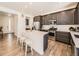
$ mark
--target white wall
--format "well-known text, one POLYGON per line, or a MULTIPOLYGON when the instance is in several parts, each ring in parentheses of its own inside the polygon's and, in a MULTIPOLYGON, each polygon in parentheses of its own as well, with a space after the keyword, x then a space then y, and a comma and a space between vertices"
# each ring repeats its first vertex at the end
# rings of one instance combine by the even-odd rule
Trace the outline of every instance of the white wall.
POLYGON ((33 17, 30 17, 29 20, 29 25, 31 29, 33 26, 33 17))
POLYGON ((17 36, 21 36, 23 31, 25 31, 26 26, 25 25, 25 18, 26 17, 22 16, 22 14, 18 14, 18 23, 17 27, 18 25, 17 30, 18 31, 17 36))
POLYGON ((16 26, 18 18, 17 20, 15 16, 14 18, 13 14, 12 16, 4 15, 0 14, 0 26, 4 27, 3 28, 3 32, 5 33, 9 33, 16 32, 17 28, 16 30, 17 27, 16 26))
POLYGON ((27 26, 26 25, 26 20, 24 19, 29 18, 29 27, 32 28, 33 24, 33 18, 29 16, 24 15, 23 17, 22 14, 18 14, 18 22, 17 33, 18 31, 17 36, 21 36, 26 30, 25 30, 27 26))
POLYGON ((17 35, 17 29, 18 25, 17 27, 18 23, 18 16, 17 15, 13 15, 13 17, 12 24, 13 22, 12 28, 15 35, 17 35))
MULTIPOLYGON (((9 31, 9 21, 12 21, 9 19, 13 19, 12 18, 6 15, 1 15, 0 13, 0 26, 4 27, 3 28, 3 32, 6 33, 10 32, 9 31)), ((10 24, 10 26, 11 26, 11 25, 10 24)), ((13 31, 13 30, 12 29, 12 31, 13 31)))

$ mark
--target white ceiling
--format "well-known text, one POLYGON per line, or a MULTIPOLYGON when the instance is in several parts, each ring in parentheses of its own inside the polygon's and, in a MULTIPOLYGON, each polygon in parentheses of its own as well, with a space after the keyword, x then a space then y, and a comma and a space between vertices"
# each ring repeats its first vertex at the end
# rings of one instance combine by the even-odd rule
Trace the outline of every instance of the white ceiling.
POLYGON ((2 7, 6 7, 11 9, 16 10, 20 12, 25 13, 29 15, 35 16, 36 15, 43 15, 47 13, 52 13, 52 12, 61 10, 67 8, 74 7, 78 4, 75 2, 0 2, 0 6, 2 7))

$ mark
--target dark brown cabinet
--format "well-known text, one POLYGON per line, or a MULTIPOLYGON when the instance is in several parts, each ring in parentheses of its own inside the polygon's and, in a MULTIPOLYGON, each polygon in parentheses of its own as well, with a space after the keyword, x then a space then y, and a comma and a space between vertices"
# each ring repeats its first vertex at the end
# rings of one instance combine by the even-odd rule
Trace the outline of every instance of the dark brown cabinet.
POLYGON ((57 14, 56 13, 52 13, 52 14, 43 15, 42 18, 42 24, 45 25, 50 25, 50 23, 52 20, 56 20, 57 18, 57 14))
POLYGON ((50 23, 49 22, 50 16, 48 15, 44 15, 42 18, 42 24, 45 25, 49 25, 50 23))
POLYGON ((75 15, 74 20, 74 24, 79 24, 79 4, 78 2, 74 15, 75 15))
POLYGON ((77 14, 78 13, 77 15, 78 19, 77 20, 77 24, 79 24, 79 4, 78 2, 78 7, 77 12, 78 10, 77 14))
POLYGON ((75 9, 73 9, 64 11, 58 13, 57 18, 57 25, 73 25, 74 23, 74 13, 75 9))
POLYGON ((53 13, 45 15, 42 16, 42 24, 45 25, 50 25, 50 21, 52 20, 56 20, 56 24, 59 25, 73 25, 74 23, 74 17, 75 13, 74 15, 75 9, 68 9, 70 10, 60 11, 62 12, 53 13))
POLYGON ((57 20, 57 13, 54 13, 50 14, 51 18, 50 16, 50 20, 57 20))
POLYGON ((56 41, 58 41, 68 44, 70 44, 70 33, 68 32, 56 31, 56 41))
POLYGON ((41 16, 35 16, 34 18, 34 22, 40 22, 41 18, 41 16))

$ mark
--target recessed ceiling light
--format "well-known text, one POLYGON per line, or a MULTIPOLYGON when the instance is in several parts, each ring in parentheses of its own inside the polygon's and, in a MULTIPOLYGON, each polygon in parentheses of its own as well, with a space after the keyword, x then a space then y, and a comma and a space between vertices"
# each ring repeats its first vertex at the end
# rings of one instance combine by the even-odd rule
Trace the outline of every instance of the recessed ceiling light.
POLYGON ((28 6, 34 4, 31 2, 29 2, 29 5, 26 5, 23 7, 27 8, 28 6))
POLYGON ((30 2, 28 3, 31 5, 34 3, 30 2))
POLYGON ((11 14, 7 14, 9 16, 13 16, 11 14))
POLYGON ((27 8, 27 5, 23 6, 26 8, 27 8))

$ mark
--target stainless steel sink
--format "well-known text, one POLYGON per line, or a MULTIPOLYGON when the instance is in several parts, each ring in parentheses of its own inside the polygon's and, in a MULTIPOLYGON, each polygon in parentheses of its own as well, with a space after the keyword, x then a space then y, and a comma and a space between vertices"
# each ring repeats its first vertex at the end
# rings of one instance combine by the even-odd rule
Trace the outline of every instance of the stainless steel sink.
POLYGON ((75 37, 78 38, 79 38, 79 35, 78 34, 74 34, 75 37))

